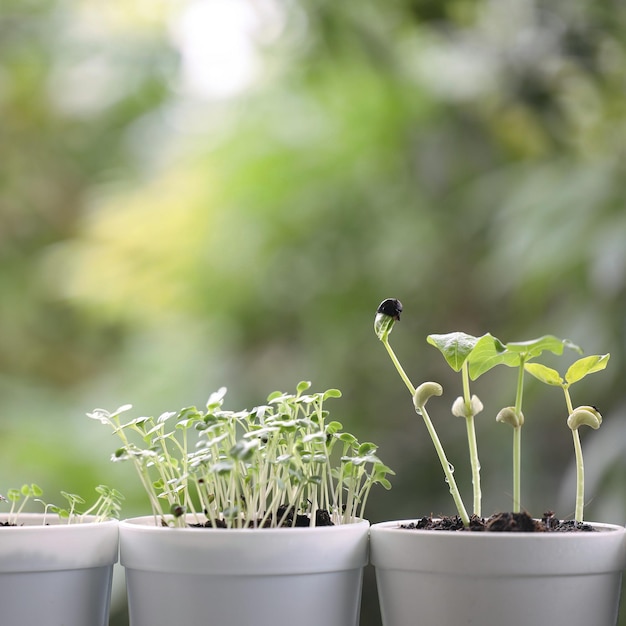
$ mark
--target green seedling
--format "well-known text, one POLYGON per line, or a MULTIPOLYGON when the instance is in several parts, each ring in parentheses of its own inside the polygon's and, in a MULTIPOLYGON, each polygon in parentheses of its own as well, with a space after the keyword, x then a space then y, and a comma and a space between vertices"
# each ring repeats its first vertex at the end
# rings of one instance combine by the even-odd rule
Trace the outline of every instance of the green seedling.
POLYGON ((217 527, 274 527, 299 524, 316 525, 318 511, 328 511, 334 523, 347 523, 362 517, 371 488, 375 483, 390 488, 387 476, 394 473, 376 456, 377 447, 371 443, 360 443, 354 435, 342 431, 342 424, 330 418, 325 402, 342 394, 334 389, 319 393, 308 393, 310 383, 305 381, 298 384, 295 394, 276 392, 269 395, 267 403, 251 410, 229 411, 222 408, 227 389, 223 388, 210 396, 205 409, 190 407, 153 417, 139 417, 123 423, 121 416, 132 407, 126 404, 113 413, 99 408, 87 415, 110 427, 123 444, 112 456, 112 461, 130 461, 134 466, 148 498, 156 522, 181 527, 188 525, 188 514, 193 520, 217 527))
POLYGON ((39 504, 43 509, 44 514, 42 522, 45 526, 49 512, 68 523, 82 523, 87 516, 94 516, 96 522, 119 517, 121 507, 120 503, 124 498, 120 492, 103 485, 98 486, 96 490, 98 497, 95 503, 87 510, 82 512, 78 510, 78 506, 84 504, 85 500, 80 496, 61 491, 61 495, 68 501, 70 507, 66 509, 42 500, 43 491, 37 484, 24 484, 20 489, 13 488, 8 490, 6 498, 0 494, 0 502, 10 502, 11 506, 8 514, 6 526, 18 526, 20 522, 20 516, 25 510, 27 503, 31 500, 39 504))
POLYGON ((465 526, 469 526, 470 520, 455 479, 453 465, 449 462, 435 428, 426 408, 426 404, 430 397, 442 395, 443 389, 438 383, 428 382, 415 388, 398 359, 389 342, 389 337, 395 322, 400 320, 400 315, 403 309, 402 305, 398 299, 387 299, 382 302, 378 308, 374 324, 375 333, 385 347, 398 373, 412 396, 415 410, 422 418, 432 441, 458 512, 465 526))
POLYGON ((460 332, 445 334, 434 334, 427 337, 428 342, 440 350, 449 366, 456 372, 461 371, 463 395, 458 397, 452 405, 452 412, 454 416, 465 418, 472 476, 473 494, 473 513, 480 517, 482 496, 480 480, 480 465, 476 438, 474 417, 483 410, 483 404, 477 396, 470 393, 469 363, 468 358, 473 351, 478 341, 476 337, 460 332))
POLYGON ((497 422, 509 424, 513 429, 513 511, 518 513, 521 509, 521 438, 524 421, 523 406, 524 374, 531 361, 547 351, 560 356, 566 346, 579 352, 580 348, 571 342, 549 335, 528 341, 503 343, 491 335, 486 333, 476 344, 469 358, 469 372, 472 380, 496 366, 501 364, 518 369, 515 397, 515 404, 501 409, 496 417, 497 422))
POLYGON ((583 522, 584 500, 584 465, 579 430, 580 425, 585 425, 597 430, 602 422, 602 416, 596 407, 585 405, 573 408, 569 390, 572 385, 592 373, 604 370, 608 363, 611 354, 602 355, 594 355, 579 359, 570 366, 563 377, 555 370, 540 364, 530 363, 525 366, 527 371, 539 380, 549 385, 561 387, 564 393, 568 415, 567 424, 572 431, 575 454, 576 468, 576 497, 575 520, 579 522, 583 522))
POLYGON ((6 498, 3 497, 2 499, 11 503, 7 521, 9 525, 16 525, 20 515, 24 510, 29 500, 40 497, 44 493, 38 485, 34 484, 23 484, 20 489, 14 488, 8 489, 6 498))
MULTIPOLYGON (((465 419, 472 476, 474 515, 481 516, 480 465, 476 440, 474 417, 483 410, 483 402, 470 392, 470 380, 474 380, 499 364, 517 369, 514 405, 505 407, 497 413, 496 420, 513 426, 513 512, 519 512, 521 508, 521 434, 525 419, 523 410, 524 372, 528 372, 545 383, 562 387, 565 393, 568 411, 568 425, 573 432, 577 466, 576 521, 582 521, 584 497, 584 478, 581 449, 578 428, 583 424, 597 429, 602 419, 595 407, 583 406, 573 410, 568 388, 587 374, 605 369, 609 355, 580 358, 568 370, 563 380, 555 370, 538 363, 530 363, 545 352, 561 355, 566 347, 581 352, 580 348, 571 342, 548 335, 529 341, 504 343, 489 333, 478 338, 459 331, 445 334, 432 334, 427 337, 428 343, 438 348, 451 368, 461 373, 462 393, 452 404, 452 414, 465 419)), ((384 346, 401 378, 412 395, 415 409, 422 417, 432 440, 459 515, 465 526, 469 526, 469 518, 453 475, 453 467, 448 459, 425 406, 428 399, 434 395, 439 396, 444 392, 440 384, 432 382, 423 383, 416 390, 389 344, 389 336, 402 311, 402 305, 398 299, 386 299, 379 305, 374 322, 375 333, 384 346)))

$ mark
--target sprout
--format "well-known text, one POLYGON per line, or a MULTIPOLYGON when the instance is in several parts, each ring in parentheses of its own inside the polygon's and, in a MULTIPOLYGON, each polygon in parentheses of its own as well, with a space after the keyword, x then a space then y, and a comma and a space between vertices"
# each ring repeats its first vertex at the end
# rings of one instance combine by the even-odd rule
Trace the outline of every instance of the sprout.
POLYGON ((305 519, 312 526, 329 515, 335 523, 348 523, 362 516, 371 487, 377 483, 388 489, 390 485, 385 476, 394 473, 377 458, 375 444, 360 444, 355 436, 342 431, 342 423, 330 420, 325 401, 342 396, 338 390, 330 389, 322 393, 310 393, 310 381, 302 381, 297 385, 295 394, 275 392, 268 396, 266 405, 236 412, 223 409, 225 387, 211 395, 205 412, 190 406, 175 413, 164 413, 165 418, 143 418, 122 424, 116 414, 106 422, 121 439, 122 445, 114 455, 115 460, 132 462, 148 497, 155 519, 169 525, 186 527, 189 514, 198 522, 215 527, 258 527, 302 524, 305 519), (177 416, 176 428, 165 430, 165 422, 173 415, 177 416))
POLYGON ((119 502, 124 499, 121 493, 101 485, 95 489, 99 497, 91 508, 84 512, 78 512, 77 506, 85 503, 84 499, 77 495, 61 491, 61 495, 70 503, 69 511, 53 504, 48 504, 41 499, 43 492, 37 484, 25 484, 19 489, 12 488, 7 491, 7 499, 0 494, 0 502, 11 502, 11 508, 8 515, 7 525, 19 525, 19 518, 29 500, 33 499, 33 501, 43 506, 43 514, 42 524, 47 524, 47 513, 52 513, 65 520, 69 523, 79 523, 88 515, 94 515, 96 522, 119 517, 119 502))
POLYGON ((400 320, 400 315, 403 309, 402 303, 398 300, 393 298, 386 299, 379 305, 375 319, 374 326, 376 334, 381 341, 386 341, 392 329, 395 322, 400 320))
POLYGON ((421 385, 416 389, 406 374, 389 343, 388 337, 394 322, 399 319, 402 306, 399 300, 391 298, 383 301, 378 307, 374 324, 376 333, 386 349, 396 369, 412 396, 416 412, 421 415, 434 446, 459 515, 463 522, 464 526, 468 527, 470 522, 469 516, 463 503, 459 489, 454 478, 452 464, 448 461, 443 447, 426 409, 425 404, 432 395, 441 395, 442 391, 441 385, 431 382, 421 385))
MULTIPOLYGON (((609 361, 609 354, 580 358, 568 368, 564 378, 555 370, 533 361, 545 352, 561 355, 566 347, 581 353, 581 349, 570 341, 547 335, 528 341, 504 343, 489 333, 477 338, 464 332, 453 332, 445 334, 432 334, 427 337, 428 343, 439 349, 449 366, 456 372, 461 372, 463 394, 452 403, 452 415, 466 419, 474 501, 474 513, 480 517, 481 505, 480 472, 474 424, 474 419, 484 408, 481 400, 470 392, 470 382, 498 365, 516 368, 515 403, 500 410, 496 417, 496 422, 509 424, 513 429, 513 513, 521 511, 521 434, 525 419, 523 411, 524 374, 528 372, 546 384, 559 386, 564 390, 568 411, 567 423, 573 434, 577 468, 576 522, 583 519, 584 488, 582 455, 578 430, 583 424, 597 430, 603 420, 600 414, 593 406, 581 406, 573 410, 569 393, 569 387, 589 374, 603 370, 609 361)), ((442 388, 438 383, 426 382, 415 388, 405 372, 389 343, 389 335, 395 321, 399 320, 402 306, 397 299, 390 298, 382 302, 377 310, 374 325, 377 336, 385 347, 396 369, 412 396, 416 412, 421 415, 433 442, 460 516, 467 527, 469 523, 453 473, 425 407, 430 397, 442 395, 442 388)))
POLYGON ((575 453, 577 478, 575 519, 578 523, 583 521, 584 503, 584 467, 581 444, 578 429, 581 425, 586 425, 594 429, 598 429, 602 422, 601 414, 595 407, 587 405, 573 409, 569 390, 572 385, 592 373, 604 370, 608 363, 611 354, 593 355, 581 358, 574 362, 568 369, 563 377, 555 370, 540 364, 528 364, 525 369, 539 380, 549 385, 561 387, 564 393, 568 413, 567 424, 572 432, 575 453))

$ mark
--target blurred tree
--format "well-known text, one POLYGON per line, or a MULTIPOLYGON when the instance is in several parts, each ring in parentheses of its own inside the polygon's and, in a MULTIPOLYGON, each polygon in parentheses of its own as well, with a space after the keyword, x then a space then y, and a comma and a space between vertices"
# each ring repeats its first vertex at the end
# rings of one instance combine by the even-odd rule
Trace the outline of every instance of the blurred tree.
POLYGON ((163 27, 120 31, 85 3, 47 1, 15 2, 4 2, 0 14, 0 51, 2 87, 0 94, 0 155, 2 166, 0 177, 0 283, 3 296, 0 302, 0 370, 70 385, 100 367, 103 354, 115 345, 118 332, 115 326, 96 326, 75 309, 55 298, 56 283, 64 281, 62 276, 41 275, 41 252, 75 235, 79 218, 84 214, 95 188, 109 187, 134 178, 147 168, 128 135, 139 123, 169 99, 168 78, 175 69, 175 56, 165 43, 163 27))

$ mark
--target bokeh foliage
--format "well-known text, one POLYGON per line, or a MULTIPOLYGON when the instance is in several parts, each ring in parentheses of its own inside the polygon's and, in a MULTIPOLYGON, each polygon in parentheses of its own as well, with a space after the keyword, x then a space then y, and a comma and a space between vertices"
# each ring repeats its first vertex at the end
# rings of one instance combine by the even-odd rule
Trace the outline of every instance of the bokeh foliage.
MULTIPOLYGON (((403 0, 395 3, 307 0, 274 2, 283 24, 278 36, 261 44, 264 72, 252 88, 225 102, 191 97, 182 87, 180 58, 168 30, 185 3, 6 0, 0 10, 0 434, 3 449, 2 486, 35 480, 50 490, 87 491, 106 480, 127 493, 130 513, 146 506, 125 470, 107 463, 113 444, 82 417, 87 409, 133 402, 138 413, 158 412, 204 401, 220 385, 229 386, 230 409, 263 402, 267 393, 309 378, 316 389, 339 387, 343 392, 341 420, 360 437, 379 442, 381 457, 397 471, 392 492, 371 495, 370 520, 450 511, 451 503, 423 429, 372 330, 375 308, 384 297, 400 297, 406 310, 391 339, 415 382, 433 378, 449 390, 439 403, 440 429, 463 489, 468 490, 463 427, 447 413, 460 388, 425 338, 431 332, 493 333, 508 342, 551 333, 577 341, 589 354, 612 352, 608 371, 579 386, 580 403, 598 404, 606 418, 601 430, 587 437, 588 517, 623 523, 626 433, 622 384, 626 371, 626 185, 625 181, 626 105, 623 96, 626 61, 626 8, 616 1, 522 2, 403 0)), ((573 514, 572 453, 561 396, 528 381, 521 504, 535 515, 553 507, 561 517, 573 514)), ((478 417, 486 512, 506 508, 511 500, 509 432, 494 422, 495 411, 478 417)), ((510 404, 514 373, 505 371, 475 389, 485 403, 510 404)), ((377 624, 375 612, 364 611, 364 624, 377 624)))

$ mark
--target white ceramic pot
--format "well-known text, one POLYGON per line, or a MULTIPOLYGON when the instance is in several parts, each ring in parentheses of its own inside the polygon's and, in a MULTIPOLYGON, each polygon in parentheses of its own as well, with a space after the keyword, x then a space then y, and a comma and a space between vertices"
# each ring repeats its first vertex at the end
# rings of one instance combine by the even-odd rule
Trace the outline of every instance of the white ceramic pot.
POLYGON ((368 559, 368 522, 317 528, 246 529, 168 528, 155 526, 153 516, 120 521, 120 560, 126 571, 130 626, 169 626, 180 623, 202 626, 358 626, 363 569, 368 559))
MULTIPOLYGON (((81 523, 71 524, 59 523, 55 515, 47 514, 45 526, 42 514, 20 514, 18 526, 0 528, 0 624, 10 626, 107 626, 108 622, 113 565, 118 559, 118 521, 92 523, 92 517, 81 523)), ((7 521, 7 515, 0 515, 0 522, 7 521)))
POLYGON ((622 570, 626 567, 626 529, 606 524, 593 524, 602 532, 566 533, 503 533, 430 531, 400 529, 399 525, 413 520, 376 523, 371 528, 371 561, 375 567, 383 626, 460 626, 464 625, 487 626, 502 624, 509 626, 526 626, 533 624, 580 626, 616 626, 618 612, 622 570))

